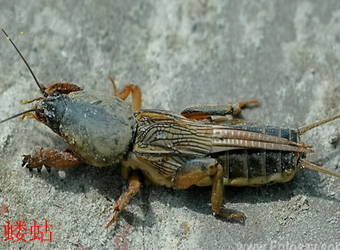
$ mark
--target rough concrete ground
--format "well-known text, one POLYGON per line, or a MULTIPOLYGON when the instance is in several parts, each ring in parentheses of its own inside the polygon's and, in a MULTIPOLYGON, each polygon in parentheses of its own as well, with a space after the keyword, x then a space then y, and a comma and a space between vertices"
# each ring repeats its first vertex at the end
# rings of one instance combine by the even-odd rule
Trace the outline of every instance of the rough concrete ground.
MULTIPOLYGON (((340 6, 338 1, 218 1, 203 0, 199 1, 111 1, 107 0, 89 1, 10 1, 0 0, 0 24, 16 42, 40 81, 46 83, 62 80, 70 81, 85 88, 111 92, 111 86, 105 76, 113 75, 119 86, 132 82, 137 83, 143 91, 143 107, 179 111, 189 105, 204 103, 222 103, 257 98, 262 103, 259 108, 245 110, 243 115, 246 119, 281 126, 297 127, 340 112, 340 6)), ((19 121, 15 119, 0 125, 0 222, 3 227, 8 219, 12 222, 22 220, 32 227, 34 219, 41 225, 45 219, 52 225, 53 241, 41 243, 37 241, 12 243, 1 241, 0 249, 38 248, 81 249, 229 249, 250 247, 269 249, 293 249, 313 247, 325 249, 321 244, 332 249, 340 246, 340 180, 305 170, 300 171, 290 183, 256 188, 226 188, 224 205, 243 212, 248 216, 245 225, 228 223, 214 218, 209 207, 210 189, 196 187, 181 191, 151 185, 145 182, 141 193, 134 198, 115 224, 108 231, 104 228, 112 214, 112 204, 127 187, 118 168, 98 168, 83 166, 67 171, 31 173, 20 167, 23 154, 30 153, 35 147, 64 148, 62 140, 45 127, 31 120, 19 121)), ((39 96, 39 92, 27 69, 4 36, 0 41, 0 120, 29 108, 20 105, 19 101, 39 96)), ((305 142, 315 146, 315 153, 308 159, 340 173, 339 152, 340 121, 336 121, 307 133, 303 138, 305 142)))

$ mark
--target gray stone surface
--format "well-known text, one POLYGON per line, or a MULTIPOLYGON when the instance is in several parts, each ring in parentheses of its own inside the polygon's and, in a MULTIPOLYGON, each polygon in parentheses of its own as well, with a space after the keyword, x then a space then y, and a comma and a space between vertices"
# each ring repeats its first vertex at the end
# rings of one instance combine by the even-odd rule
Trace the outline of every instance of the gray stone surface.
MULTIPOLYGON (((67 80, 85 88, 111 92, 111 86, 106 76, 113 75, 120 87, 132 81, 143 90, 143 107, 179 111, 189 105, 205 103, 224 103, 256 98, 261 102, 261 107, 245 110, 243 115, 247 120, 294 128, 340 112, 340 10, 338 1, 218 1, 111 1, 107 0, 89 1, 10 1, 0 0, 0 24, 16 42, 40 81, 45 84, 54 81, 67 80)), ((65 148, 62 140, 41 124, 31 120, 20 121, 16 119, 0 125, 0 214, 1 234, 7 220, 13 222, 24 219, 31 226, 34 219, 41 225, 45 219, 52 225, 53 241, 42 243, 36 241, 12 243, 1 241, 0 248, 31 249, 48 248, 71 249, 239 249, 247 246, 286 249, 315 246, 321 250, 323 244, 340 248, 340 180, 302 169, 290 183, 254 188, 225 188, 224 205, 242 211, 248 216, 245 225, 233 224, 218 220, 212 215, 209 205, 211 188, 195 188, 179 191, 144 183, 142 192, 134 198, 115 224, 108 231, 104 228, 112 214, 112 204, 127 187, 117 167, 99 169, 89 166, 83 166, 67 171, 31 173, 20 167, 23 154, 30 153, 34 147, 65 148)), ((0 120, 29 108, 18 104, 20 100, 39 96, 39 92, 25 66, 5 37, 0 38, 0 120)), ((339 150, 340 120, 308 132, 303 138, 305 142, 315 146, 315 152, 309 159, 339 173, 339 150)))

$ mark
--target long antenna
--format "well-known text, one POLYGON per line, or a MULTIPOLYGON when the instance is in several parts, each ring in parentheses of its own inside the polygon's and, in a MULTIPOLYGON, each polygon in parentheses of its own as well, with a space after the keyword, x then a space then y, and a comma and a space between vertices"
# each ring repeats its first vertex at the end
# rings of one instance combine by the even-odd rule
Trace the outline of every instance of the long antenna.
POLYGON ((0 120, 0 124, 12 119, 28 113, 38 111, 40 110, 35 108, 33 109, 27 110, 23 112, 19 113, 8 118, 1 121, 0 120))
POLYGON ((9 40, 20 56, 26 65, 28 69, 33 77, 37 85, 40 90, 41 93, 46 97, 47 95, 44 90, 44 89, 40 83, 38 81, 35 75, 27 62, 17 47, 11 39, 4 30, 3 28, 2 31, 5 35, 8 40, 9 40))

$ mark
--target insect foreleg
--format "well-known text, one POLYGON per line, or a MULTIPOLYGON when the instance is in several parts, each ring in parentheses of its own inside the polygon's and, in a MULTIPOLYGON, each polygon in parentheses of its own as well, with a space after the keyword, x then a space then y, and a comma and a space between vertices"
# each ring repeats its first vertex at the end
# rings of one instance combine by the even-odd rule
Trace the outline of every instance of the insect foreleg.
POLYGON ((121 195, 114 205, 114 212, 113 217, 110 222, 106 225, 106 228, 110 227, 116 220, 119 213, 119 212, 123 210, 129 202, 132 196, 133 196, 139 191, 140 187, 140 183, 138 173, 135 171, 131 171, 131 173, 129 179, 129 186, 127 191, 121 195))
POLYGON ((257 104, 259 103, 258 100, 248 100, 243 102, 235 103, 231 103, 224 105, 197 105, 188 107, 181 112, 182 113, 180 114, 189 119, 197 120, 201 120, 209 118, 212 116, 223 116, 230 115, 235 116, 241 113, 242 109, 250 105, 257 104))
POLYGON ((32 155, 24 155, 22 166, 28 168, 32 171, 32 168, 37 168, 39 172, 44 165, 48 171, 52 168, 64 169, 76 166, 82 163, 82 160, 78 156, 74 155, 71 151, 67 150, 63 151, 57 151, 57 150, 37 148, 34 151, 32 155))
POLYGON ((78 86, 74 84, 67 82, 52 82, 49 86, 48 88, 44 88, 44 92, 49 95, 51 95, 56 92, 60 93, 61 94, 68 94, 72 92, 80 91, 83 89, 78 86))

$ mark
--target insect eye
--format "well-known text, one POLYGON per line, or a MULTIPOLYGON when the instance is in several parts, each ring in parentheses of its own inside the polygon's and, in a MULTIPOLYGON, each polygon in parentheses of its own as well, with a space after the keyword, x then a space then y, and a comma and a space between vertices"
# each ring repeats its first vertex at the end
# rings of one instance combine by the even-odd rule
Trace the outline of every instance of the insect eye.
POLYGON ((46 119, 50 121, 51 120, 55 117, 54 116, 52 113, 49 113, 45 114, 45 117, 48 118, 46 119))
POLYGON ((54 92, 49 96, 53 97, 57 97, 61 95, 61 93, 57 91, 54 92))

